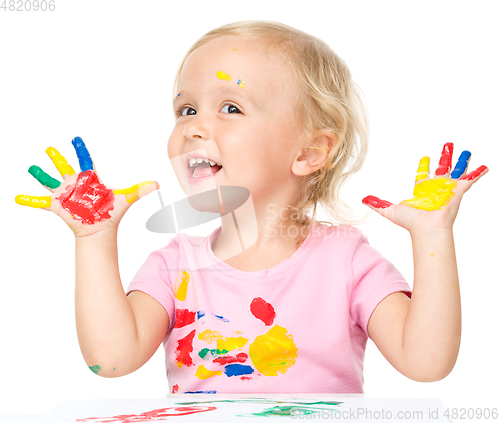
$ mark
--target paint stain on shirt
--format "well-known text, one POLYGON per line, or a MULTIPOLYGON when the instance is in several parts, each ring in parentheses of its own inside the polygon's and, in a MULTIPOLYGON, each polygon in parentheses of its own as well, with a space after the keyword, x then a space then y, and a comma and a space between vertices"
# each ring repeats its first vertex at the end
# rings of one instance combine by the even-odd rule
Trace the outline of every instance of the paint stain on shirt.
POLYGON ((180 328, 188 325, 194 323, 196 315, 196 312, 189 311, 188 309, 176 309, 176 323, 174 327, 176 328, 180 328))
POLYGON ((272 325, 276 316, 276 313, 272 305, 261 298, 259 297, 253 299, 250 305, 250 309, 253 315, 257 318, 263 321, 266 326, 272 325))
POLYGON ((251 374, 255 371, 254 370, 251 366, 239 364, 229 364, 224 368, 224 372, 226 376, 230 377, 235 376, 239 376, 251 374))
POLYGON ((188 272, 184 271, 179 271, 178 274, 176 281, 175 288, 175 298, 179 300, 180 301, 185 301, 187 295, 188 285, 190 280, 190 276, 188 272))
POLYGON ((240 353, 235 356, 226 356, 215 358, 212 363, 217 363, 221 365, 224 365, 234 363, 243 363, 248 359, 248 355, 245 353, 240 353))
POLYGON ((178 340, 178 345, 175 352, 176 354, 176 365, 181 369, 183 365, 190 366, 194 365, 192 358, 190 353, 193 351, 193 340, 196 330, 192 330, 188 335, 183 338, 178 340))
POLYGON ((214 376, 222 375, 222 371, 213 371, 209 370, 202 365, 199 365, 196 372, 195 376, 199 378, 204 380, 210 378, 214 376))
POLYGON ((223 338, 219 331, 213 331, 209 329, 206 329, 206 330, 198 334, 198 339, 202 340, 207 343, 210 344, 213 342, 223 338))
POLYGON ((286 328, 276 325, 265 334, 258 336, 255 340, 249 347, 249 352, 252 362, 259 372, 266 376, 277 376, 279 373, 284 374, 290 367, 294 365, 297 357, 297 348, 294 342, 292 335, 288 333, 286 328))
POLYGON ((224 337, 224 338, 217 340, 217 348, 221 350, 225 350, 230 351, 239 348, 241 348, 247 344, 248 340, 247 338, 239 337, 224 337))

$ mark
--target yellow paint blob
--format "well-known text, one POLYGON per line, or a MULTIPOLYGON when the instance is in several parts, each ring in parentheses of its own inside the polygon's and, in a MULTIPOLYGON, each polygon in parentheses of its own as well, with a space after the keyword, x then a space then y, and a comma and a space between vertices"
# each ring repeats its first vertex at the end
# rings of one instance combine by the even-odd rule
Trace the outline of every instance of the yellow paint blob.
POLYGON ((224 337, 226 338, 222 338, 217 341, 217 349, 231 351, 238 348, 241 348, 247 344, 248 340, 247 338, 239 337, 224 337))
POLYGON ((156 183, 153 181, 147 181, 135 185, 131 187, 124 189, 113 190, 114 195, 124 194, 126 199, 128 203, 132 203, 138 199, 140 195, 144 194, 154 188, 156 183))
POLYGON ((444 177, 438 177, 440 178, 425 179, 420 182, 416 183, 413 193, 413 197, 410 199, 402 201, 401 203, 413 208, 426 210, 430 211, 439 209, 446 206, 455 195, 453 191, 457 184, 456 180, 444 177))
POLYGON ((15 201, 17 204, 36 208, 47 208, 51 206, 51 196, 36 196, 20 195, 15 196, 15 201))
POLYGON ((221 375, 223 371, 213 371, 206 369, 203 365, 199 365, 197 369, 195 376, 199 378, 200 379, 207 379, 214 376, 221 375))
POLYGON ((266 376, 277 376, 279 373, 284 374, 290 367, 294 365, 297 357, 297 348, 294 342, 292 335, 288 334, 286 328, 276 325, 265 334, 258 336, 255 340, 249 347, 249 355, 254 365, 259 372, 266 376))
POLYGON ((66 176, 70 176, 76 173, 74 170, 69 164, 65 158, 60 154, 58 150, 53 147, 46 148, 47 155, 49 156, 62 177, 66 176))
POLYGON ((180 301, 185 301, 187 293, 188 285, 190 280, 190 276, 188 272, 184 271, 179 271, 176 281, 175 288, 175 298, 179 300, 180 301))
POLYGON ((209 329, 199 333, 198 337, 199 339, 204 341, 209 344, 213 342, 223 338, 219 331, 213 331, 209 329))
POLYGON ((219 79, 224 80, 230 81, 232 78, 231 76, 221 71, 218 71, 217 74, 216 74, 219 79))

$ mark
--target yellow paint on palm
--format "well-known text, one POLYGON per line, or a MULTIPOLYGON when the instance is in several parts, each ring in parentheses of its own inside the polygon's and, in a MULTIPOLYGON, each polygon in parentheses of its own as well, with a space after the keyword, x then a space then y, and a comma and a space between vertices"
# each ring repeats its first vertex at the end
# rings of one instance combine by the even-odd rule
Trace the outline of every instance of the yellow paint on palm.
POLYGON ((428 156, 424 157, 420 160, 419 164, 415 181, 419 181, 425 179, 429 177, 429 168, 430 160, 428 156))
POLYGON ((147 181, 135 185, 131 187, 124 189, 113 190, 114 195, 124 194, 126 199, 128 203, 132 203, 138 199, 140 195, 148 191, 155 182, 153 181, 147 181))
POLYGON ((219 79, 224 80, 230 81, 232 78, 231 76, 226 73, 222 72, 223 71, 218 71, 217 74, 216 74, 219 79))
POLYGON ((223 371, 213 371, 206 369, 203 365, 199 365, 196 372, 195 376, 199 378, 200 379, 207 379, 214 376, 221 375, 223 371))
POLYGON ((252 361, 257 370, 266 376, 277 376, 279 373, 284 374, 290 367, 294 365, 297 357, 297 348, 294 342, 292 335, 288 333, 286 328, 276 325, 265 334, 258 336, 255 340, 249 347, 249 354, 252 361))
POLYGON ((50 157, 61 176, 70 176, 76 173, 74 170, 64 157, 60 154, 58 150, 53 147, 46 148, 46 154, 50 157))
POLYGON ((206 329, 206 330, 200 333, 199 333, 198 337, 199 339, 204 341, 209 344, 213 342, 223 338, 219 331, 213 331, 209 329, 206 329))
POLYGON ((439 209, 446 206, 455 194, 453 190, 457 184, 456 180, 444 177, 439 178, 425 179, 417 183, 416 182, 412 198, 401 202, 401 203, 413 208, 431 211, 439 209))
POLYGON ((15 201, 17 204, 36 208, 47 208, 51 206, 51 196, 36 196, 20 195, 15 196, 15 201))
POLYGON ((247 344, 248 340, 247 338, 239 337, 226 337, 219 339, 217 342, 217 349, 231 351, 238 348, 241 348, 247 344))
POLYGON ((190 280, 190 276, 188 272, 184 271, 179 271, 178 274, 176 281, 175 288, 175 298, 179 300, 180 301, 185 301, 187 294, 188 285, 190 280))

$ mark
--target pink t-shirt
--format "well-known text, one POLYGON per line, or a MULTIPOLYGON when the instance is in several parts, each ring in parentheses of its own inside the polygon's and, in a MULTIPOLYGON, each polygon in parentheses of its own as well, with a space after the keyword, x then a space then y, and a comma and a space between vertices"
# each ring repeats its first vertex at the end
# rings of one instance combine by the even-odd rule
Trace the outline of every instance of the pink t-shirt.
POLYGON ((205 238, 178 233, 167 246, 151 253, 131 282, 127 292, 138 290, 147 293, 163 305, 170 318, 170 325, 164 340, 167 376, 173 393, 363 393, 363 363, 369 317, 379 302, 392 292, 403 291, 410 296, 411 289, 397 269, 369 244, 365 236, 355 227, 318 225, 293 255, 273 268, 250 272, 234 269, 214 256, 211 245, 220 233, 221 226, 205 238))

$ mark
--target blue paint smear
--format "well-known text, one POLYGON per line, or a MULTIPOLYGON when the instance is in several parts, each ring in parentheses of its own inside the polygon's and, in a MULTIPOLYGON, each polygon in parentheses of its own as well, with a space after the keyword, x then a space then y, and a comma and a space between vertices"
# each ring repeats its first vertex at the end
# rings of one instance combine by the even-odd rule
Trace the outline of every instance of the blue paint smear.
POLYGON ((205 312, 201 311, 197 311, 197 319, 201 319, 204 315, 205 317, 205 312))
POLYGON ((216 315, 212 313, 216 318, 224 322, 228 322, 230 321, 222 316, 216 315))
POLYGON ((226 366, 224 370, 225 374, 229 377, 234 376, 238 376, 251 374, 255 371, 254 370, 251 366, 239 364, 230 364, 226 366))
POLYGON ((75 137, 72 141, 74 147, 79 161, 81 172, 85 172, 87 170, 94 170, 92 160, 83 140, 79 137, 75 137))
POLYGON ((462 176, 466 169, 468 165, 469 160, 471 156, 471 153, 466 150, 461 153, 461 154, 455 167, 450 176, 453 179, 458 179, 462 176))
POLYGON ((186 394, 216 394, 216 391, 212 390, 208 390, 210 391, 188 391, 184 393, 186 394))

